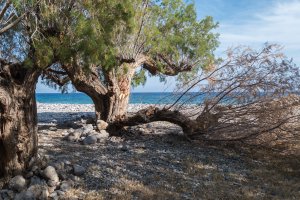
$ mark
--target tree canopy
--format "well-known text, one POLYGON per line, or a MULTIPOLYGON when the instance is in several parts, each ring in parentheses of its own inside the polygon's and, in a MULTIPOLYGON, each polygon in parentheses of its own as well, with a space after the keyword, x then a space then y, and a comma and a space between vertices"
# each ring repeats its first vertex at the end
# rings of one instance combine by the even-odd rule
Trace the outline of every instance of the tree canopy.
MULTIPOLYGON (((76 23, 67 23, 71 20, 60 17, 56 17, 57 23, 62 23, 64 28, 61 32, 60 37, 51 38, 47 46, 55 49, 55 53, 58 58, 60 64, 70 64, 70 61, 75 58, 79 67, 88 69, 92 66, 96 66, 99 70, 99 79, 103 80, 103 85, 107 85, 105 78, 102 74, 113 69, 120 75, 128 73, 128 65, 134 65, 141 68, 135 71, 132 83, 134 86, 145 83, 147 71, 152 75, 159 75, 162 79, 167 75, 174 76, 180 74, 177 80, 184 81, 196 74, 200 68, 207 68, 214 60, 214 51, 218 44, 218 34, 211 32, 217 25, 210 16, 198 21, 195 5, 181 0, 169 1, 132 0, 121 4, 111 1, 108 3, 99 2, 99 4, 88 5, 88 3, 81 5, 91 10, 93 18, 88 17, 84 14, 76 18, 76 23), (113 13, 101 12, 101 9, 105 11, 109 10, 113 13), (103 20, 96 22, 100 19, 106 19, 103 23, 103 20), (107 7, 103 9, 105 3, 107 7)), ((62 80, 62 73, 54 75, 48 73, 47 77, 51 80, 62 80)), ((61 70, 58 64, 51 69, 61 70)), ((53 15, 59 16, 62 14, 53 12, 53 15)), ((68 81, 60 82, 63 85, 68 81)), ((75 14, 68 14, 69 17, 75 14)))

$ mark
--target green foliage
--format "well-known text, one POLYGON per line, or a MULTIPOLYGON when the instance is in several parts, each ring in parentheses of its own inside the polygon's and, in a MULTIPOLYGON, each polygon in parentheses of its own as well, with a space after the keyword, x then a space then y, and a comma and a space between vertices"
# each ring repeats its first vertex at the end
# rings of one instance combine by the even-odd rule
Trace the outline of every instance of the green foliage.
POLYGON ((131 85, 132 87, 136 87, 140 85, 145 85, 146 81, 147 81, 146 72, 145 70, 141 68, 139 71, 136 71, 132 79, 131 85))
MULTIPOLYGON (((88 1, 76 2, 74 5, 69 2, 56 1, 50 2, 45 0, 40 2, 38 13, 32 15, 29 21, 32 36, 32 43, 35 50, 35 61, 38 66, 42 68, 53 62, 58 62, 71 64, 75 61, 80 61, 80 65, 88 68, 91 64, 104 66, 110 68, 116 66, 116 52, 112 44, 112 37, 116 28, 121 25, 126 25, 126 31, 130 32, 130 23, 132 8, 127 0, 121 2, 116 0, 107 1, 103 0, 88 1), (39 23, 35 24, 37 14, 39 17, 39 23)), ((31 1, 27 1, 28 5, 33 3, 31 1)))
POLYGON ((160 80, 165 81, 167 76, 162 75, 172 68, 178 71, 182 71, 177 77, 178 81, 183 82, 187 81, 196 76, 201 69, 208 69, 215 61, 214 51, 218 45, 218 34, 214 33, 213 29, 217 28, 218 24, 213 22, 212 17, 207 17, 201 20, 198 20, 194 4, 183 0, 149 0, 148 7, 144 3, 148 1, 138 0, 132 0, 135 9, 134 11, 132 32, 128 33, 120 33, 115 38, 122 38, 120 43, 114 45, 118 53, 126 57, 130 56, 134 57, 138 55, 142 55, 150 57, 155 64, 155 68, 159 71, 160 80), (190 66, 188 72, 184 72, 186 66, 190 66), (124 53, 124 48, 127 51, 124 53))

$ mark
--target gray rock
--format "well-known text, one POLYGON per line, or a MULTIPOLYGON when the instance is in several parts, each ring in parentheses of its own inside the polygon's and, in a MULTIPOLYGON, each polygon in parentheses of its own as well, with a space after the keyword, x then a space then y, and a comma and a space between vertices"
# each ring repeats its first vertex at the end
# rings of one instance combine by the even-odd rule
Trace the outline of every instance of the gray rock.
POLYGON ((9 181, 9 188, 11 189, 19 192, 23 190, 24 188, 25 190, 26 185, 26 181, 23 176, 19 175, 17 176, 16 176, 9 181))
POLYGON ((54 187, 48 187, 48 190, 50 194, 54 192, 56 190, 56 186, 54 187))
POLYGON ((4 189, 5 190, 0 190, 0 200, 2 198, 4 200, 10 199, 14 199, 15 195, 15 194, 12 190, 8 190, 4 189))
POLYGON ((98 130, 104 130, 108 127, 108 123, 102 120, 97 120, 97 126, 98 130))
POLYGON ((79 131, 75 131, 75 132, 69 134, 70 136, 74 136, 77 140, 78 139, 81 137, 82 133, 79 131))
POLYGON ((36 176, 33 176, 30 180, 30 186, 37 185, 46 185, 46 184, 45 180, 42 179, 36 176))
POLYGON ((49 192, 47 188, 43 188, 42 192, 39 199, 43 200, 47 200, 49 196, 49 192))
POLYGON ((57 173, 54 167, 52 166, 48 166, 45 170, 44 168, 43 174, 46 178, 52 181, 57 182, 59 181, 59 178, 57 173))
POLYGON ((57 195, 60 196, 60 197, 65 195, 65 192, 64 192, 60 190, 56 190, 57 195))
POLYGON ((57 128, 55 127, 50 127, 49 130, 52 131, 57 131, 57 128))
POLYGON ((69 135, 64 138, 64 139, 71 142, 74 142, 78 140, 75 136, 69 135))
POLYGON ((87 170, 83 167, 79 165, 75 164, 74 166, 73 164, 73 171, 74 175, 79 176, 83 175, 86 171, 87 170))
POLYGON ((47 183, 48 186, 50 187, 54 187, 58 185, 59 185, 59 181, 48 180, 47 183))
POLYGON ((55 162, 54 164, 53 162, 53 167, 57 170, 64 170, 64 164, 66 163, 62 162, 55 162))
POLYGON ((74 142, 79 140, 82 134, 82 132, 77 130, 78 131, 75 131, 66 136, 65 139, 68 141, 74 142))
POLYGON ((28 172, 25 176, 26 179, 28 179, 34 176, 34 174, 31 170, 30 172, 28 172))
POLYGON ((63 130, 62 135, 65 136, 69 135, 69 132, 68 131, 64 131, 63 130))
POLYGON ((105 130, 101 130, 100 133, 101 138, 108 138, 109 137, 109 133, 105 130))
POLYGON ((82 136, 84 136, 88 135, 89 132, 93 131, 93 125, 92 124, 89 124, 85 125, 81 128, 82 136))
POLYGON ((25 191, 23 192, 22 192, 16 195, 14 199, 15 200, 36 200, 36 199, 33 192, 29 191, 25 191))
POLYGON ((74 175, 70 175, 70 179, 75 182, 79 182, 81 180, 80 177, 74 175))
POLYGON ((66 132, 70 133, 74 133, 76 131, 72 128, 71 128, 66 132))
POLYGON ((66 160, 64 161, 65 165, 71 165, 72 163, 68 160, 66 160))
POLYGON ((66 172, 64 171, 58 171, 58 173, 60 180, 66 180, 68 176, 66 172))
POLYGON ((39 169, 37 165, 34 165, 31 170, 31 171, 35 173, 37 170, 38 172, 38 168, 39 169))
POLYGON ((47 199, 48 195, 49 195, 47 186, 39 185, 32 185, 34 186, 30 186, 27 190, 27 192, 32 193, 35 199, 47 199), (42 196, 47 196, 45 197, 42 196))
POLYGON ((57 192, 53 192, 48 196, 51 198, 55 200, 58 200, 58 196, 57 192))
POLYGON ((96 137, 93 135, 89 136, 88 136, 83 140, 83 144, 85 145, 89 145, 97 143, 97 137, 96 137))
POLYGON ((63 181, 60 186, 60 190, 64 192, 66 192, 71 189, 74 185, 74 182, 69 180, 70 181, 63 181))

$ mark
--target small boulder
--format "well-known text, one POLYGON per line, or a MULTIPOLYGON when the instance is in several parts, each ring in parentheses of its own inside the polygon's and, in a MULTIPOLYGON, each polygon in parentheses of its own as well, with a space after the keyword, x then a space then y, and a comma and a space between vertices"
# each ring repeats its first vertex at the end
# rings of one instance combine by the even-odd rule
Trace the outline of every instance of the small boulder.
POLYGON ((52 131, 57 131, 57 128, 55 127, 50 127, 49 130, 52 131))
POLYGON ((34 186, 30 186, 27 190, 27 192, 31 193, 32 194, 33 194, 35 199, 43 199, 43 200, 45 199, 46 200, 49 195, 47 186, 39 185, 32 185, 34 186), (42 196, 47 196, 45 197, 42 196))
POLYGON ((79 165, 75 164, 74 166, 73 164, 73 171, 74 175, 79 176, 83 175, 86 171, 87 170, 83 167, 79 165))
POLYGON ((16 191, 20 192, 25 189, 26 185, 26 181, 23 176, 19 175, 17 176, 16 176, 9 181, 9 188, 16 191))
POLYGON ((10 199, 14 199, 15 195, 15 194, 12 190, 8 190, 5 189, 1 190, 0 191, 0 198, 1 200, 4 199, 2 200, 10 199))
POLYGON ((58 195, 57 192, 53 192, 48 196, 52 199, 57 200, 58 199, 58 195))
POLYGON ((46 185, 46 184, 45 180, 40 178, 36 176, 32 176, 34 177, 31 177, 30 182, 30 186, 37 185, 46 185))
POLYGON ((52 181, 57 182, 59 181, 59 178, 57 173, 54 167, 52 166, 48 166, 48 167, 44 169, 43 174, 46 178, 52 181))
POLYGON ((83 128, 86 130, 92 131, 94 128, 92 124, 86 124, 86 126, 85 124, 83 128))
POLYGON ((26 191, 22 192, 18 194, 15 196, 14 200, 36 200, 34 193, 31 191, 26 191))
POLYGON ((70 181, 63 181, 60 186, 60 190, 64 192, 66 192, 71 189, 74 185, 73 181, 69 180, 70 181))
POLYGON ((102 120, 97 120, 97 126, 98 130, 104 130, 108 127, 108 123, 102 120))
POLYGON ((87 136, 83 141, 84 146, 85 145, 89 145, 97 143, 97 137, 93 136, 95 135, 89 135, 91 136, 87 136))
POLYGON ((109 137, 109 133, 105 130, 101 130, 99 136, 100 134, 101 138, 108 138, 109 137))
POLYGON ((71 128, 66 132, 70 133, 74 133, 76 131, 72 128, 71 128))

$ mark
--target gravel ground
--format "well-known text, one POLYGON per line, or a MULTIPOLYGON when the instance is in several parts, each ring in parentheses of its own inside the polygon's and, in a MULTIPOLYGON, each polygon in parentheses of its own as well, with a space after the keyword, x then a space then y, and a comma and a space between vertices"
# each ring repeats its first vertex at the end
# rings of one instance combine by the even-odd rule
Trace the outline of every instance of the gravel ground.
POLYGON ((83 116, 93 115, 91 106, 74 106, 74 110, 64 110, 64 105, 58 108, 61 112, 56 112, 39 103, 39 150, 41 154, 49 155, 51 162, 63 161, 67 160, 74 164, 78 164, 85 167, 87 171, 76 184, 76 188, 70 191, 66 197, 80 197, 86 199, 300 199, 300 173, 299 169, 300 155, 283 155, 256 148, 245 148, 233 146, 225 146, 192 142, 187 141, 183 136, 180 127, 164 122, 159 122, 133 127, 131 136, 123 137, 111 137, 93 145, 84 145, 63 140, 63 132, 67 130, 63 125, 72 125, 71 120, 78 120, 83 116), (59 129, 55 131, 49 131, 48 127, 56 124, 59 129))

